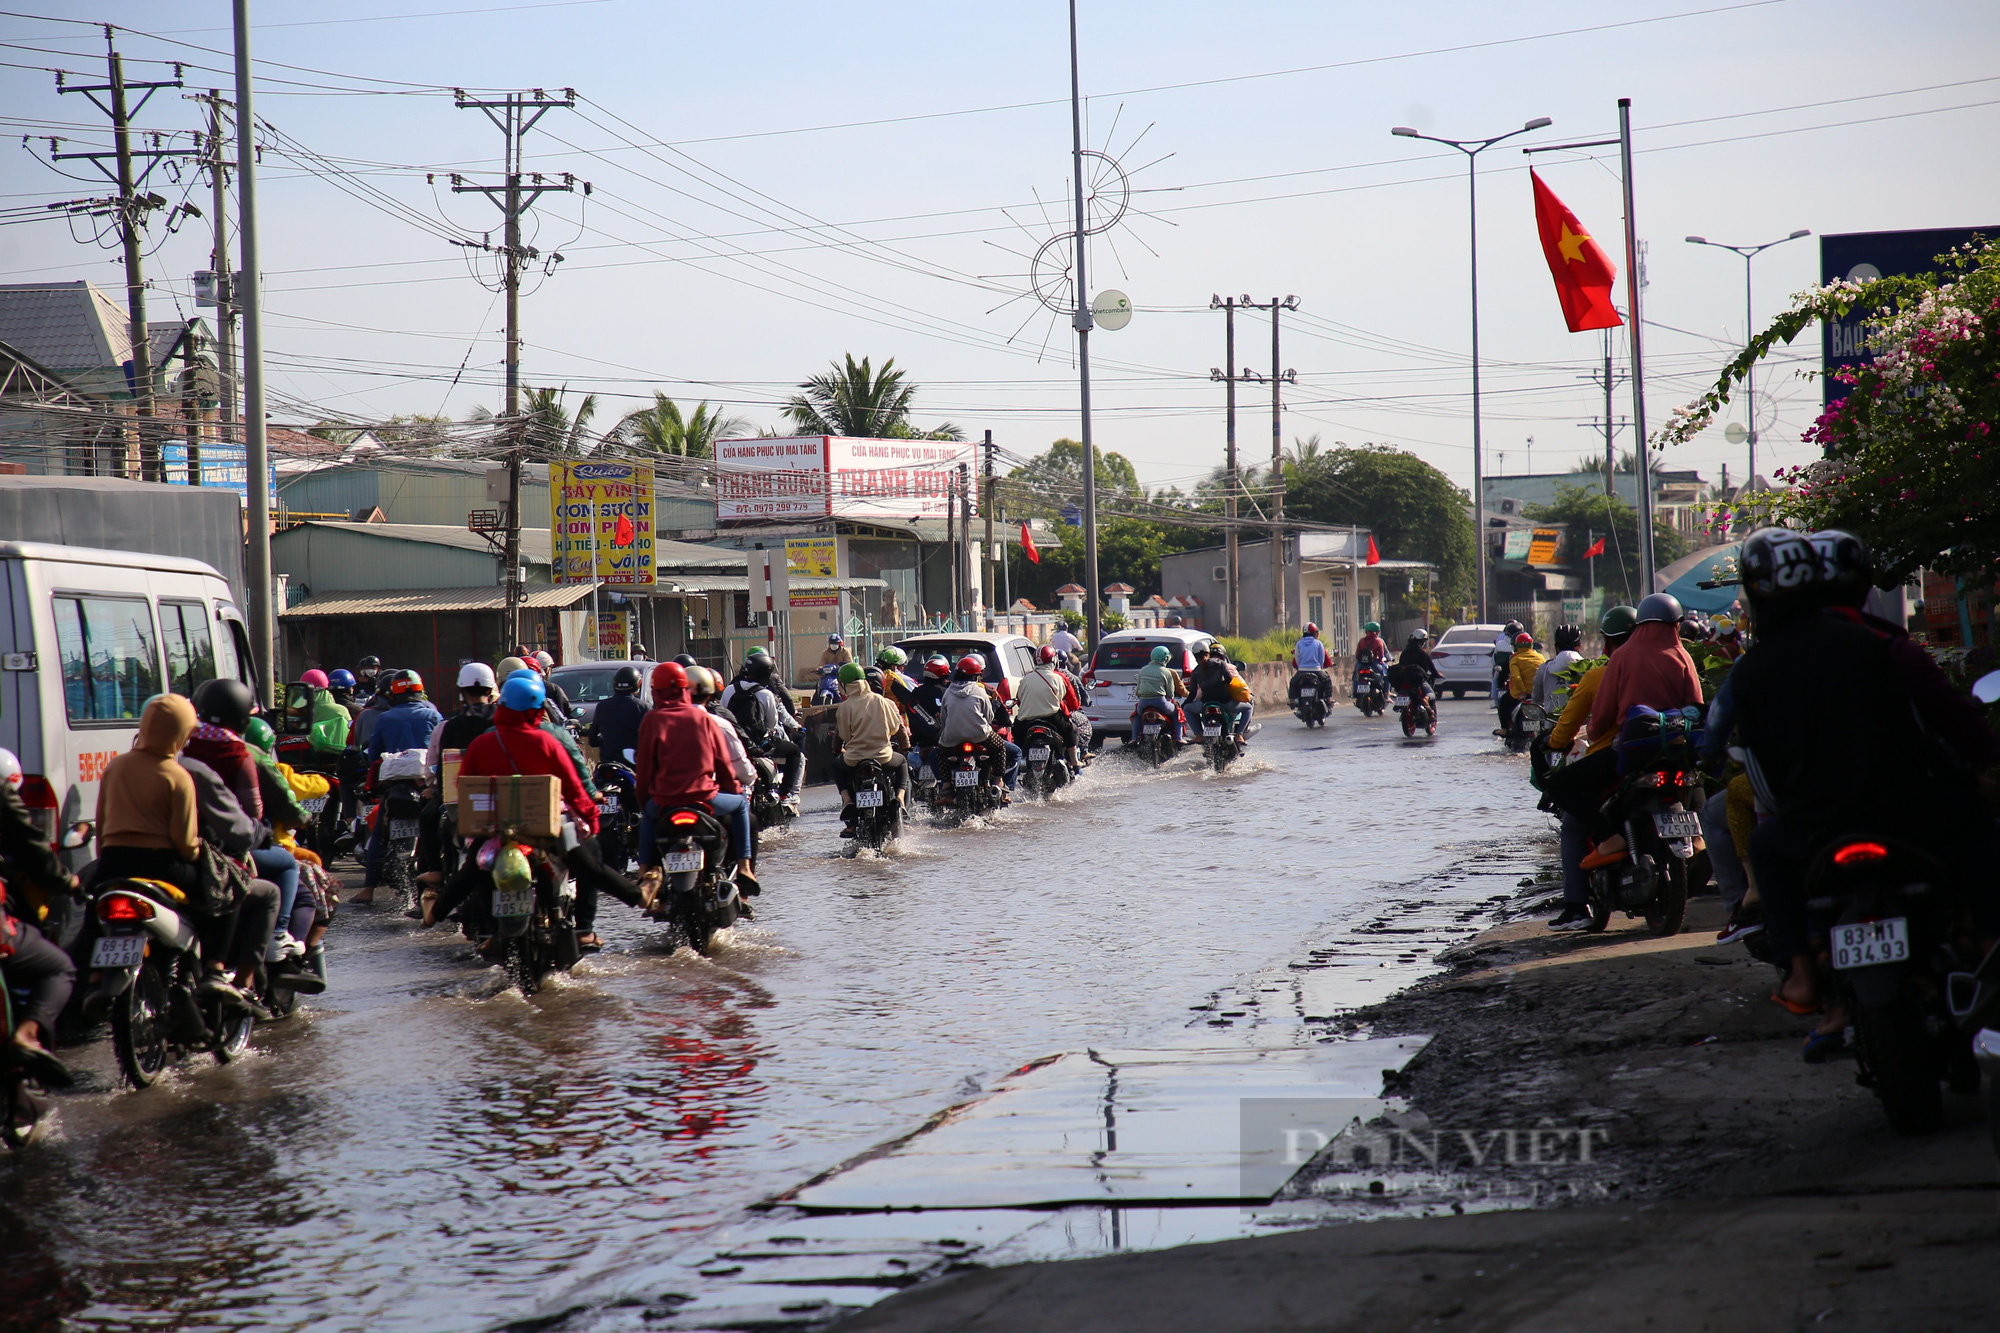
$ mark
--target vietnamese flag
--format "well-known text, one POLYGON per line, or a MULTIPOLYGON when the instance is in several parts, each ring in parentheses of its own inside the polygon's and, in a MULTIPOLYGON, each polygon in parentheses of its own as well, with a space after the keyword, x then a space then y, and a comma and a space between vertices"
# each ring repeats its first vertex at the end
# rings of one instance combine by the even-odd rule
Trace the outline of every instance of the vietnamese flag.
POLYGON ((1602 248, 1584 229, 1580 222, 1531 169, 1537 224, 1542 245, 1569 330, 1575 332, 1622 326, 1623 321, 1611 303, 1616 269, 1602 248))
POLYGON ((635 527, 628 516, 621 513, 618 517, 614 526, 613 543, 614 547, 626 547, 632 545, 636 537, 635 527))
POLYGON ((1022 548, 1027 559, 1032 563, 1039 564, 1039 554, 1030 532, 1028 522, 1023 520, 1020 527, 1020 536, 1022 548))
POLYGON ((1381 559, 1376 542, 1371 532, 1369 536, 1365 565, 1372 566, 1379 564, 1381 559))
POLYGON ((1583 554, 1583 558, 1588 559, 1604 554, 1606 547, 1606 538, 1598 538, 1583 554))

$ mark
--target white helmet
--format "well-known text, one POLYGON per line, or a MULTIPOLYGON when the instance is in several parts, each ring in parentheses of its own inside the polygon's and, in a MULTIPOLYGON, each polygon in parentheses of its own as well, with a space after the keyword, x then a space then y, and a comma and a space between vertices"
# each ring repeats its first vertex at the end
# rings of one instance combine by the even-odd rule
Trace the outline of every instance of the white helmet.
POLYGON ((496 688, 496 679, 492 668, 481 662, 471 662, 462 666, 457 678, 457 687, 462 690, 476 688, 482 688, 490 691, 496 688))
POLYGON ((9 750, 0 747, 0 783, 18 790, 23 783, 23 771, 17 756, 9 750))
POLYGON ((554 661, 551 655, 545 651, 538 651, 533 655, 545 672, 554 666, 554 661))

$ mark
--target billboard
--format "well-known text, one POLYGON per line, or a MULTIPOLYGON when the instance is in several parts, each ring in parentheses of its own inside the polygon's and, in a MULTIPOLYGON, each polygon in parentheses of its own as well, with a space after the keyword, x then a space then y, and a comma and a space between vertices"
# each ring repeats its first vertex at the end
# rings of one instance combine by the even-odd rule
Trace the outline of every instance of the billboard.
POLYGON ((807 436, 771 439, 719 440, 716 447, 718 521, 821 518, 884 519, 941 518, 955 495, 959 466, 973 463, 974 446, 958 441, 807 436))
POLYGON ((598 582, 623 587, 651 587, 654 582, 654 514, 653 473, 650 465, 618 461, 557 460, 550 463, 552 576, 556 583, 598 582))
MULTIPOLYGON (((786 562, 789 573, 793 576, 832 579, 838 577, 838 560, 837 539, 832 537, 786 539, 786 562)), ((841 600, 838 591, 831 588, 817 588, 806 590, 790 590, 789 603, 792 608, 837 606, 841 600)))
MULTIPOLYGON (((1940 269, 1935 257, 1980 237, 2000 237, 2000 226, 1993 227, 1910 230, 1828 235, 1821 237, 1821 284, 1843 279, 1865 282, 1884 276, 1932 273, 1940 269)), ((1873 329, 1866 310, 1855 309, 1845 319, 1824 322, 1822 333, 1823 404, 1846 396, 1848 388, 1831 377, 1838 367, 1873 360, 1865 341, 1873 329)))
MULTIPOLYGON (((204 441, 200 446, 200 486, 232 492, 247 501, 246 445, 204 441)), ((183 441, 161 444, 161 457, 167 484, 188 485, 188 445, 183 441)), ((268 463, 270 492, 274 498, 277 490, 275 463, 273 459, 268 463)))

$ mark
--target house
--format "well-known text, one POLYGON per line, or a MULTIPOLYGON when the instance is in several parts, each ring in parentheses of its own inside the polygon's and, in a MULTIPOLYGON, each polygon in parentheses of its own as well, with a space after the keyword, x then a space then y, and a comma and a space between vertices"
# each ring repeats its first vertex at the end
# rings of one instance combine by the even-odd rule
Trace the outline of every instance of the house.
MULTIPOLYGON (((1418 604, 1424 600, 1423 586, 1434 568, 1422 561, 1381 558, 1368 564, 1369 530, 1360 527, 1343 532, 1306 532, 1286 535, 1281 550, 1284 563, 1286 626, 1273 626, 1270 541, 1239 543, 1240 624, 1232 631, 1253 639, 1278 628, 1297 629, 1310 622, 1319 624, 1331 645, 1352 644, 1365 621, 1382 619, 1390 596, 1408 597, 1414 588, 1418 604)), ((1163 556, 1160 575, 1164 594, 1199 606, 1202 626, 1213 633, 1231 632, 1225 547, 1217 546, 1163 556)))

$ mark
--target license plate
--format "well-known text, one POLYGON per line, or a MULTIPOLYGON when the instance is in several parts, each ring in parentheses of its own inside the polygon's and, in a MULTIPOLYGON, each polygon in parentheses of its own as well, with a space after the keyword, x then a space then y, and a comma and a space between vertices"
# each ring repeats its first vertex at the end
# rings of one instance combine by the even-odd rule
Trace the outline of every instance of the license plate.
POLYGON ((960 769, 954 771, 953 780, 955 786, 964 787, 969 787, 977 785, 979 778, 978 772, 973 769, 960 769))
POLYGON ((1046 762, 1050 757, 1051 752, 1049 747, 1031 747, 1028 752, 1028 760, 1035 762, 1046 762))
POLYGON ((880 808, 883 804, 884 799, 882 791, 870 789, 862 789, 855 792, 855 804, 861 808, 880 808))
POLYGON ((1151 724, 1145 724, 1142 729, 1144 735, 1150 736, 1160 734, 1162 728, 1160 724, 1155 723, 1151 724))
POLYGON ((604 811, 616 813, 620 808, 620 799, 615 793, 605 793, 598 801, 599 808, 604 811))
POLYGON ((328 797, 324 796, 302 798, 299 803, 302 810, 311 815, 318 815, 326 806, 328 797))
POLYGON ((496 890, 494 896, 494 905, 493 909, 495 917, 521 917, 531 915, 533 907, 533 888, 522 888, 517 890, 508 891, 496 890))
POLYGON ((1399 695, 1396 699, 1396 708, 1407 708, 1411 701, 1409 696, 1399 695))
POLYGON ((1660 812, 1653 815, 1656 831, 1664 840, 1687 839, 1700 836, 1701 832, 1699 816, 1696 812, 1660 812))
POLYGON ((419 821, 415 819, 391 819, 390 824, 390 839, 395 840, 412 840, 417 838, 419 830, 419 821))
POLYGON ((93 968, 121 969, 139 966, 144 958, 145 936, 102 936, 95 942, 91 964, 93 968))
POLYGON ((920 783, 930 783, 935 781, 935 776, 931 768, 927 765, 918 767, 916 774, 916 780, 920 783))
POLYGON ((1219 737, 1222 733, 1222 727, 1218 725, 1205 725, 1202 730, 1204 737, 1209 738, 1214 738, 1219 737))
POLYGON ((1871 922, 1837 925, 1833 931, 1832 961, 1835 969, 1847 969, 1906 961, 1910 955, 1907 919, 1890 918, 1871 922))
POLYGON ((1300 691, 1298 696, 1302 699, 1313 699, 1317 698, 1318 693, 1316 689, 1307 688, 1300 691))
POLYGON ((702 869, 704 857, 700 850, 671 851, 664 856, 664 869, 670 873, 680 873, 697 872, 702 869))

